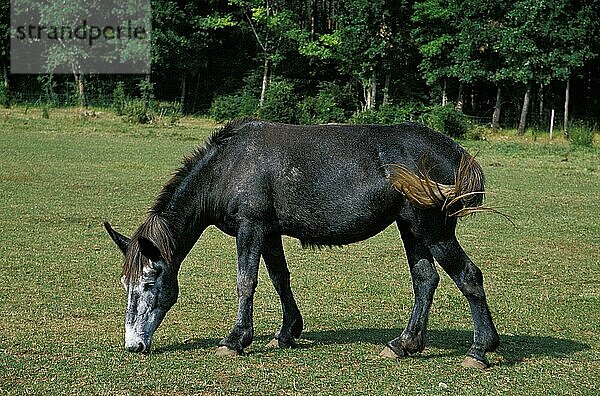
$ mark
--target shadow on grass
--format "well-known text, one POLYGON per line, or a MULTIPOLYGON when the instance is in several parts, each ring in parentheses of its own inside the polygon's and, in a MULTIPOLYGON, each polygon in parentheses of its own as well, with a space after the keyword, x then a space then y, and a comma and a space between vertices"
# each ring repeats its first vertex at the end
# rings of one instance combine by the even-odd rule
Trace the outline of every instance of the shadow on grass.
MULTIPOLYGON (((522 335, 504 335, 500 334, 501 344, 495 354, 501 357, 497 365, 503 366, 517 364, 529 358, 540 357, 549 357, 558 358, 567 357, 577 352, 589 349, 589 345, 576 341, 566 339, 544 336, 522 335)), ((365 329, 343 329, 337 330, 305 332, 298 341, 298 347, 302 349, 311 349, 327 345, 337 345, 359 343, 367 343, 384 346, 386 342, 396 337, 401 333, 402 329, 380 329, 369 328, 365 329)), ((428 335, 428 347, 441 350, 444 352, 424 355, 420 358, 430 359, 442 356, 463 356, 471 346, 472 340, 472 331, 468 330, 446 329, 448 330, 429 330, 428 335)), ((158 348, 153 352, 158 354, 179 351, 216 348, 219 340, 215 338, 198 338, 158 348)), ((257 344, 265 344, 272 338, 267 336, 259 336, 253 342, 257 344)))
POLYGON ((168 352, 180 351, 197 350, 215 348, 220 340, 216 338, 195 338, 193 339, 185 340, 184 342, 167 345, 153 349, 152 353, 155 354, 170 353, 168 352))
MULTIPOLYGON (((536 357, 549 357, 558 358, 567 357, 577 352, 589 349, 589 345, 576 341, 554 337, 527 335, 506 335, 500 334, 500 348, 494 353, 502 357, 498 365, 511 365, 519 363, 526 359, 536 357)), ((386 342, 400 335, 403 329, 353 329, 348 330, 313 332, 304 333, 302 338, 313 341, 309 348, 321 345, 363 342, 384 346, 386 342)), ((444 353, 427 355, 426 359, 442 356, 463 356, 472 344, 473 334, 471 330, 446 329, 448 330, 429 330, 427 347, 439 349, 445 351, 444 353)), ((299 347, 303 347, 301 341, 299 347)))

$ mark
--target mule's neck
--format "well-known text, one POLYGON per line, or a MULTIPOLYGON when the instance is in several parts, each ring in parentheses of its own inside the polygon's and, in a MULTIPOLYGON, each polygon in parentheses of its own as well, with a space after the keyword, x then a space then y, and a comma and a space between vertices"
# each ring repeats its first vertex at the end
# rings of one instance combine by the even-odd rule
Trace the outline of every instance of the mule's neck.
POLYGON ((185 258, 206 228, 210 225, 215 223, 216 214, 215 183, 214 170, 210 163, 211 152, 207 157, 202 159, 184 176, 180 178, 176 186, 171 186, 170 196, 159 215, 166 217, 171 225, 171 230, 175 243, 175 250, 172 259, 179 265, 185 258))

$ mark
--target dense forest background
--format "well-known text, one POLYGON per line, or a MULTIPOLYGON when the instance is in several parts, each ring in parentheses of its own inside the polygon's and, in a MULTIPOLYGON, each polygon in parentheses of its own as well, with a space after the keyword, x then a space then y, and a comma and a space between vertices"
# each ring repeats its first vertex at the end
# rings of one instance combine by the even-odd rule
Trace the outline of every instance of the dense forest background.
POLYGON ((163 102, 176 112, 207 114, 220 121, 247 114, 285 122, 317 123, 338 122, 394 122, 418 119, 435 107, 446 105, 480 123, 495 127, 516 128, 522 134, 526 126, 547 125, 552 109, 560 126, 566 119, 595 124, 600 118, 600 0, 455 0, 254 0, 152 1, 152 71, 151 75, 20 75, 11 73, 9 58, 9 1, 3 0, 0 7, 3 34, 0 51, 4 83, 0 85, 0 99, 7 105, 18 103, 51 103, 55 105, 116 106, 121 113, 132 100, 163 102))

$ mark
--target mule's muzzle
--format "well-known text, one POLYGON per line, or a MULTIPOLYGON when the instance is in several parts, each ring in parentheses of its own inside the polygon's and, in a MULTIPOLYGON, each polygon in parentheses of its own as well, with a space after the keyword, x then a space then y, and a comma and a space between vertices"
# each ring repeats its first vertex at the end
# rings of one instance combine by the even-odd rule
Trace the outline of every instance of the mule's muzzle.
POLYGON ((138 343, 128 344, 125 347, 128 352, 141 353, 149 353, 150 348, 144 343, 142 342, 136 342, 138 343))

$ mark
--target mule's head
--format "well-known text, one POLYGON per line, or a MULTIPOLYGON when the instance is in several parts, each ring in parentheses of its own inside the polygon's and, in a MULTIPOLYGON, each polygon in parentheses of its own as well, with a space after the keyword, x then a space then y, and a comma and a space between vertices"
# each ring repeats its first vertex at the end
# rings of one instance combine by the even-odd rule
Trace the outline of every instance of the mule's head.
POLYGON ((109 223, 104 223, 107 232, 123 253, 125 257, 124 269, 121 281, 127 293, 127 303, 125 319, 125 347, 129 352, 149 353, 153 334, 164 318, 167 312, 177 302, 178 290, 177 275, 154 242, 145 237, 135 236, 131 240, 112 229, 109 223))

